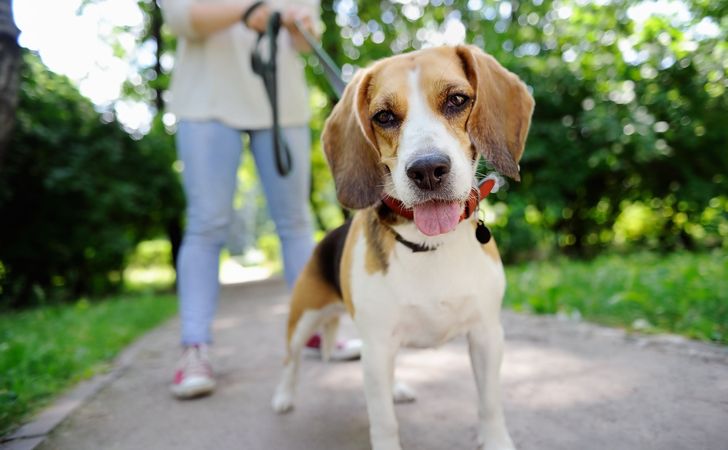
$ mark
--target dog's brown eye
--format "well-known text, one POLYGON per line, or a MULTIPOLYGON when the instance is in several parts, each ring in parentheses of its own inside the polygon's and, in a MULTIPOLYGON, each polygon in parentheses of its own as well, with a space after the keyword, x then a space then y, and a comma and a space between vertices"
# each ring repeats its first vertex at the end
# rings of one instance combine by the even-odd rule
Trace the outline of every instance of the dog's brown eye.
POLYGON ((455 110, 461 108, 466 105, 470 98, 462 94, 452 94, 447 97, 446 109, 455 110))
POLYGON ((376 113, 372 118, 376 123, 383 127, 391 127, 397 125, 397 119, 395 115, 391 111, 387 110, 383 110, 376 113))

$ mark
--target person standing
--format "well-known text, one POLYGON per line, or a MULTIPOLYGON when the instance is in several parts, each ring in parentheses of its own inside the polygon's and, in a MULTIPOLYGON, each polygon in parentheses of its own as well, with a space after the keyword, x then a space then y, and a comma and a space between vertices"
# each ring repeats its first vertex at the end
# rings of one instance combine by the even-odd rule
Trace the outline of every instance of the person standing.
POLYGON ((306 42, 293 24, 297 21, 314 34, 319 1, 179 0, 162 0, 161 8, 166 23, 178 39, 169 106, 177 121, 176 141, 178 156, 183 165, 182 178, 187 201, 186 228, 179 254, 177 267, 183 353, 176 368, 171 390, 178 398, 189 398, 213 392, 215 382, 208 355, 208 346, 212 343, 211 327, 219 293, 219 258, 232 217, 234 196, 242 149, 241 133, 249 135, 250 147, 282 248, 285 279, 290 289, 314 248, 312 223, 308 203, 310 184, 310 116, 303 64, 297 52, 308 50, 306 42), (272 11, 280 11, 282 24, 278 40, 278 75, 279 123, 291 153, 292 169, 285 177, 277 172, 274 153, 271 109, 262 81, 251 69, 251 55, 259 33, 265 31, 272 11))

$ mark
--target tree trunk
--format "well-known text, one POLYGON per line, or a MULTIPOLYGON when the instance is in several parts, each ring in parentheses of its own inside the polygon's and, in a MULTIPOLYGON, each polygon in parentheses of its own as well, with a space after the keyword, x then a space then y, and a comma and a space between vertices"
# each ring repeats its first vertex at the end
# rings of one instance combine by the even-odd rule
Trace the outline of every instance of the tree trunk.
POLYGON ((17 43, 17 38, 19 31, 15 25, 12 14, 10 0, 0 0, 0 166, 15 122, 15 112, 18 100, 19 72, 21 57, 20 49, 17 43))
POLYGON ((157 44, 156 49, 154 71, 156 75, 154 84, 155 96, 155 105, 157 114, 164 114, 165 105, 163 97, 163 88, 159 82, 162 76, 161 58, 164 50, 164 44, 161 31, 163 23, 162 13, 158 3, 154 0, 150 21, 150 34, 157 44))
MULTIPOLYGON (((153 1, 149 13, 149 26, 148 35, 156 42, 155 63, 153 69, 156 76, 152 85, 155 92, 154 105, 156 109, 156 113, 159 117, 164 114, 165 104, 163 97, 164 86, 158 81, 163 77, 161 62, 161 58, 164 52, 164 42, 161 31, 163 24, 163 17, 158 2, 153 1)), ((171 246, 172 260, 173 266, 176 272, 178 256, 182 241, 183 234, 182 213, 177 216, 172 218, 166 222, 165 231, 170 242, 171 246)))

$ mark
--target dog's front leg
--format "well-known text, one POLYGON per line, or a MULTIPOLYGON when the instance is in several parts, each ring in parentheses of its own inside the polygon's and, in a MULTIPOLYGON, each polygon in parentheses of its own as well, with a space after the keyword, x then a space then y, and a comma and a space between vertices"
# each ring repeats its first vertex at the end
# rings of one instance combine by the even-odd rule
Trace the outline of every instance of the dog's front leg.
POLYGON ((394 361, 398 345, 386 336, 385 332, 380 336, 362 335, 363 346, 362 351, 362 362, 364 373, 364 384, 370 427, 371 446, 373 450, 400 450, 398 426, 394 408, 393 395, 393 383, 394 361))
POLYGON ((469 331, 468 336, 470 357, 479 396, 479 415, 478 438, 479 448, 483 450, 511 450, 515 448, 511 438, 506 428, 501 398, 500 374, 503 346, 503 331, 499 320, 494 320, 490 323, 479 323, 469 331))

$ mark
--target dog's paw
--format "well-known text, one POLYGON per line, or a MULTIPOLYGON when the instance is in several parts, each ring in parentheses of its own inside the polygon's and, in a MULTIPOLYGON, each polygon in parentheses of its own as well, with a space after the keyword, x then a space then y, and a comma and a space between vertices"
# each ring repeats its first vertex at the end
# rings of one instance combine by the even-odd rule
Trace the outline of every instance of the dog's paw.
POLYGON ((372 438, 372 450, 402 450, 401 444, 399 442, 399 437, 395 435, 395 436, 388 438, 382 438, 384 437, 376 438, 372 438))
POLYGON ((399 382, 395 382, 393 388, 393 398, 395 403, 408 403, 416 401, 416 394, 414 390, 404 383, 399 382))
POLYGON ((271 404, 273 409, 276 413, 281 414, 286 413, 292 410, 294 405, 292 396, 289 392, 277 391, 276 392, 273 397, 271 404))
POLYGON ((488 430, 485 426, 478 434, 478 450, 516 450, 515 446, 508 432, 505 428, 497 428, 488 430))
POLYGON ((493 445, 486 444, 478 447, 478 450, 516 450, 516 448, 511 444, 512 445, 505 444, 507 445, 497 445, 493 446, 493 445))
POLYGON ((515 448, 512 444, 498 445, 493 445, 487 444, 478 447, 478 450, 516 450, 515 448))

